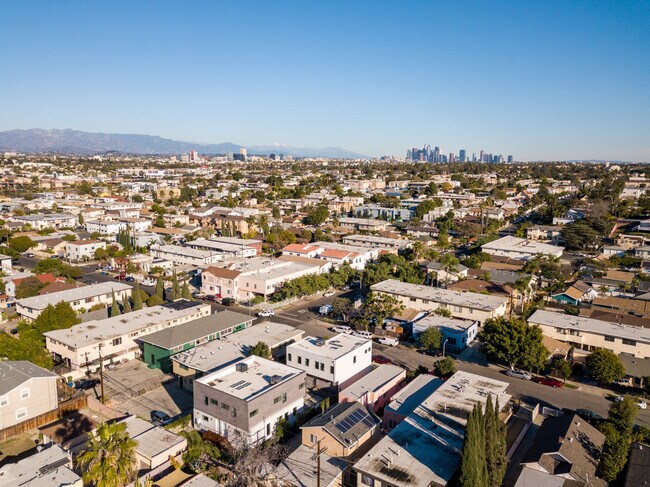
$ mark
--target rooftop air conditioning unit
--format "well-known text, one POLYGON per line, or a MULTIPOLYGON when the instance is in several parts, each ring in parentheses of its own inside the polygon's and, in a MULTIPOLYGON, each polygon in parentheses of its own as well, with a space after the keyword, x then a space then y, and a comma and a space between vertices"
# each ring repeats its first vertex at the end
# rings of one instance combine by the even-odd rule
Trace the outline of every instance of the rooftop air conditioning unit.
POLYGON ((236 366, 236 371, 239 372, 247 372, 248 370, 248 364, 246 363, 238 363, 236 366))

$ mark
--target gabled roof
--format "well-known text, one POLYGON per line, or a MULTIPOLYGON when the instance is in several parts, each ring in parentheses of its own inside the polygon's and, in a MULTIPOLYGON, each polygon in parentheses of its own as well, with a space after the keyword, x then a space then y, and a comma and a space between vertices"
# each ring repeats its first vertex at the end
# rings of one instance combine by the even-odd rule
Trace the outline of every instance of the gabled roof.
POLYGON ((219 277, 227 279, 236 279, 242 272, 221 267, 217 267, 211 266, 206 269, 203 273, 208 273, 216 277, 219 277))
POLYGON ((0 395, 4 395, 24 383, 33 378, 43 378, 58 377, 54 373, 35 365, 28 361, 0 361, 0 395))
POLYGON ((327 410, 323 413, 302 426, 301 428, 321 428, 346 448, 354 444, 363 436, 376 427, 381 423, 380 419, 358 402, 352 402, 348 403, 338 403, 327 410))

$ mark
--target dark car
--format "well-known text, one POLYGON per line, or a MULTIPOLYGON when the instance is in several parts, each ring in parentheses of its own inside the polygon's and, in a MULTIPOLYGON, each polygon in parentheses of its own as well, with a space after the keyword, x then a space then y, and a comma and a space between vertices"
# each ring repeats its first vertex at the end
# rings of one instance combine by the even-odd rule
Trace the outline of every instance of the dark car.
POLYGON ((602 419, 602 416, 588 409, 583 409, 579 408, 575 410, 575 413, 582 417, 586 420, 589 421, 593 421, 602 419))
POLYGON ((131 276, 129 276, 125 278, 125 282, 135 282, 135 278, 131 276))
POLYGON ((392 362, 390 359, 382 355, 373 355, 372 358, 372 362, 379 364, 391 364, 392 362))
POLYGON ((556 388, 560 388, 564 386, 563 382, 557 379, 549 377, 533 377, 532 381, 545 385, 556 388))
POLYGON ((223 298, 220 303, 226 306, 231 306, 235 304, 235 299, 231 298, 223 298))
POLYGON ((115 278, 116 279, 121 281, 125 281, 126 279, 126 275, 122 274, 118 274, 120 275, 116 275, 115 278))
POLYGON ((442 356, 442 352, 440 350, 434 349, 420 349, 419 348, 418 353, 435 357, 439 357, 442 356))
POLYGON ((74 388, 77 390, 87 390, 95 387, 100 384, 100 380, 95 378, 93 379, 87 379, 81 380, 77 382, 74 388))
POLYGON ((157 425, 162 426, 168 423, 171 419, 169 415, 162 411, 156 410, 152 411, 151 412, 151 419, 153 423, 157 425))

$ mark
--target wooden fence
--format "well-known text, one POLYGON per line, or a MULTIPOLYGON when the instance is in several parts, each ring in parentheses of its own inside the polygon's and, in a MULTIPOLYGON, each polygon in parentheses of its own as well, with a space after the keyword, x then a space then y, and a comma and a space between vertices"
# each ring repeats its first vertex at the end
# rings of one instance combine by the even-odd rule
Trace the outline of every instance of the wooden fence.
POLYGON ((87 394, 79 393, 67 400, 60 403, 57 409, 53 410, 4 429, 0 430, 0 441, 4 441, 14 436, 39 427, 57 420, 72 412, 76 411, 87 406, 87 394))

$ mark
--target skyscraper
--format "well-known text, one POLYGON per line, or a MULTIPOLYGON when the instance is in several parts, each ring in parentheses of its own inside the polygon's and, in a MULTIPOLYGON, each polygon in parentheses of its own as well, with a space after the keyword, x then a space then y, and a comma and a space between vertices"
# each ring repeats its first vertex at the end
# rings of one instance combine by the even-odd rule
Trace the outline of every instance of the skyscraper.
POLYGON ((466 162, 466 150, 464 149, 460 149, 459 154, 459 158, 460 162, 466 162))
POLYGON ((482 150, 481 149, 480 154, 479 162, 484 162, 484 150, 482 150))
POLYGON ((436 146, 434 149, 434 161, 432 162, 441 162, 440 157, 440 148, 436 146))
POLYGON ((507 161, 508 163, 512 163, 513 161, 513 157, 512 155, 508 155, 507 157, 507 161))

